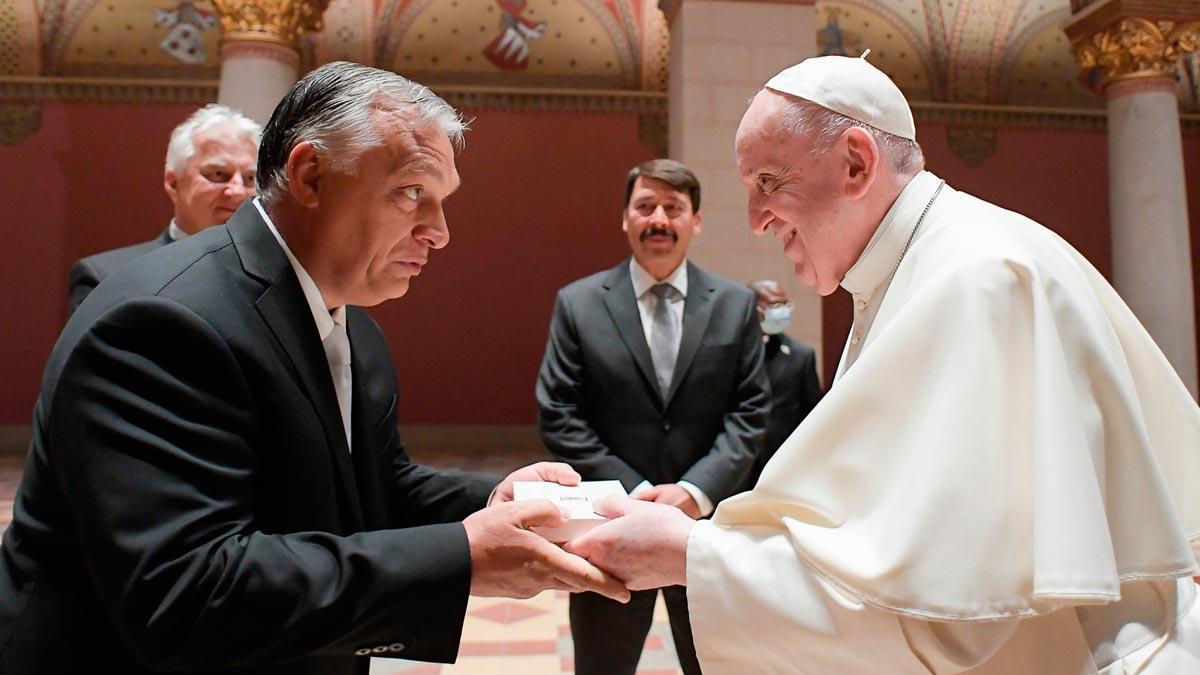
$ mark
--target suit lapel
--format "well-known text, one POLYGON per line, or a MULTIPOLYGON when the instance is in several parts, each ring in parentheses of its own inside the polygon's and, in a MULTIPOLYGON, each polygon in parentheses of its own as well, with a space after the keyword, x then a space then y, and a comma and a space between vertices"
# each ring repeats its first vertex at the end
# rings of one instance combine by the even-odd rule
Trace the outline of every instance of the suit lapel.
POLYGON ((633 289, 628 259, 612 269, 602 284, 606 290, 603 297, 605 306, 622 339, 642 374, 644 381, 661 401, 661 393, 657 385, 650 353, 633 289))
POLYGON ((247 273, 268 285, 256 304, 259 313, 268 326, 291 363, 293 372, 316 411, 324 432, 340 489, 339 500, 348 526, 358 531, 362 526, 362 515, 340 412, 326 356, 315 327, 311 311, 295 274, 283 251, 254 206, 248 201, 231 219, 227 227, 247 273))
POLYGON ((707 331, 707 326, 711 317, 713 308, 712 298, 715 288, 706 274, 692 263, 688 262, 688 292, 685 302, 681 342, 672 376, 672 381, 666 403, 670 403, 686 374, 707 331))

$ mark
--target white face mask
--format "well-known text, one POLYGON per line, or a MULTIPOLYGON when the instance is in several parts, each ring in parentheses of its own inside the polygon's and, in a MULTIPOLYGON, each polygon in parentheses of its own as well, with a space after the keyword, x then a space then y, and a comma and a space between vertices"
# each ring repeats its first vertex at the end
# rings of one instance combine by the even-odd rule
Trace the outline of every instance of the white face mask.
POLYGON ((762 331, 766 334, 771 335, 782 333, 790 321, 792 307, 780 306, 778 307, 770 307, 764 310, 764 318, 761 324, 762 331))

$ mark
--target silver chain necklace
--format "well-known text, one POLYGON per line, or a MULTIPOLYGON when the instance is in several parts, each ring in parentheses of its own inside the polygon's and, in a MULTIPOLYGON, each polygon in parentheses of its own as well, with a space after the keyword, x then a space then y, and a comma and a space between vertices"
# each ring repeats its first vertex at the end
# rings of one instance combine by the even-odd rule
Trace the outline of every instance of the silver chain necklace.
POLYGON ((891 273, 888 278, 888 288, 896 273, 900 265, 911 245, 919 228, 942 189, 945 185, 945 181, 942 180, 922 212, 912 230, 901 252, 891 273))

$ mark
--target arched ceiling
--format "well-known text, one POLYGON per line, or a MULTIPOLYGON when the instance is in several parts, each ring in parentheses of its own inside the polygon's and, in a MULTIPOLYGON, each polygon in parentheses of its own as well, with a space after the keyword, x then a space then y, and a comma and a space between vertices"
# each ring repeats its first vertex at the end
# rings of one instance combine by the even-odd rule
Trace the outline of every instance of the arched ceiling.
MULTIPOLYGON (((303 37, 300 49, 305 69, 336 59, 349 59, 391 69, 429 83, 479 84, 603 89, 666 90, 667 30, 655 0, 332 0, 324 16, 324 30, 303 37)), ((218 74, 220 25, 209 0, 40 0, 36 10, 40 16, 44 75, 77 76, 211 78, 218 74)), ((20 1, 0 0, 0 8, 20 1)))
MULTIPOLYGON (((481 85, 521 88, 666 91, 669 35, 657 0, 332 0, 324 16, 324 30, 301 37, 302 68, 345 58, 394 70, 432 84, 481 85)), ((1102 103, 1079 81, 1079 70, 1061 26, 1070 16, 1069 0, 816 0, 819 29, 813 40, 821 52, 856 55, 870 47, 870 60, 892 76, 914 101, 1097 109, 1102 103)), ((220 25, 210 0, 0 0, 0 29, 18 37, 0 44, 0 68, 22 73, 61 76, 213 80, 219 72, 220 25)))
POLYGON ((816 5, 822 27, 817 36, 822 53, 860 54, 863 48, 871 48, 870 60, 893 77, 912 99, 946 102, 1075 107, 1098 107, 1101 102, 1078 80, 1079 70, 1062 27, 1070 15, 1069 0, 818 0, 816 5))

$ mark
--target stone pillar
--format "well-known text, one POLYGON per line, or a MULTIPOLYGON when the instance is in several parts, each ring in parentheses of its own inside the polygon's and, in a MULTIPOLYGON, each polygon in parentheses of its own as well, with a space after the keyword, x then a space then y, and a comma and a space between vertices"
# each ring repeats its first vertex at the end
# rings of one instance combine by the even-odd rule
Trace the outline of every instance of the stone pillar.
POLYGON ((219 13, 223 31, 220 49, 222 63, 217 101, 239 110, 261 123, 265 123, 284 93, 297 80, 299 63, 297 40, 303 32, 321 30, 321 17, 330 0, 271 0, 252 2, 245 0, 212 0, 219 13))
POLYGON ((1180 55, 1196 50, 1200 37, 1200 0, 1177 0, 1169 5, 1148 0, 1075 0, 1077 12, 1065 29, 1088 82, 1107 99, 1109 159, 1109 192, 1114 286, 1146 327, 1193 395, 1197 397, 1197 348, 1191 252, 1181 136, 1175 74, 1180 55))
POLYGON ((792 267, 773 238, 753 236, 747 225, 747 193, 737 174, 734 152, 734 134, 751 97, 777 72, 817 53, 817 15, 812 0, 788 3, 720 0, 660 0, 660 5, 667 17, 671 32, 669 84, 669 155, 694 169, 702 185, 703 232, 692 241, 689 258, 704 268, 742 282, 773 277, 786 289, 795 306, 788 333, 817 348, 819 365, 822 346, 821 298, 794 277, 792 267))

